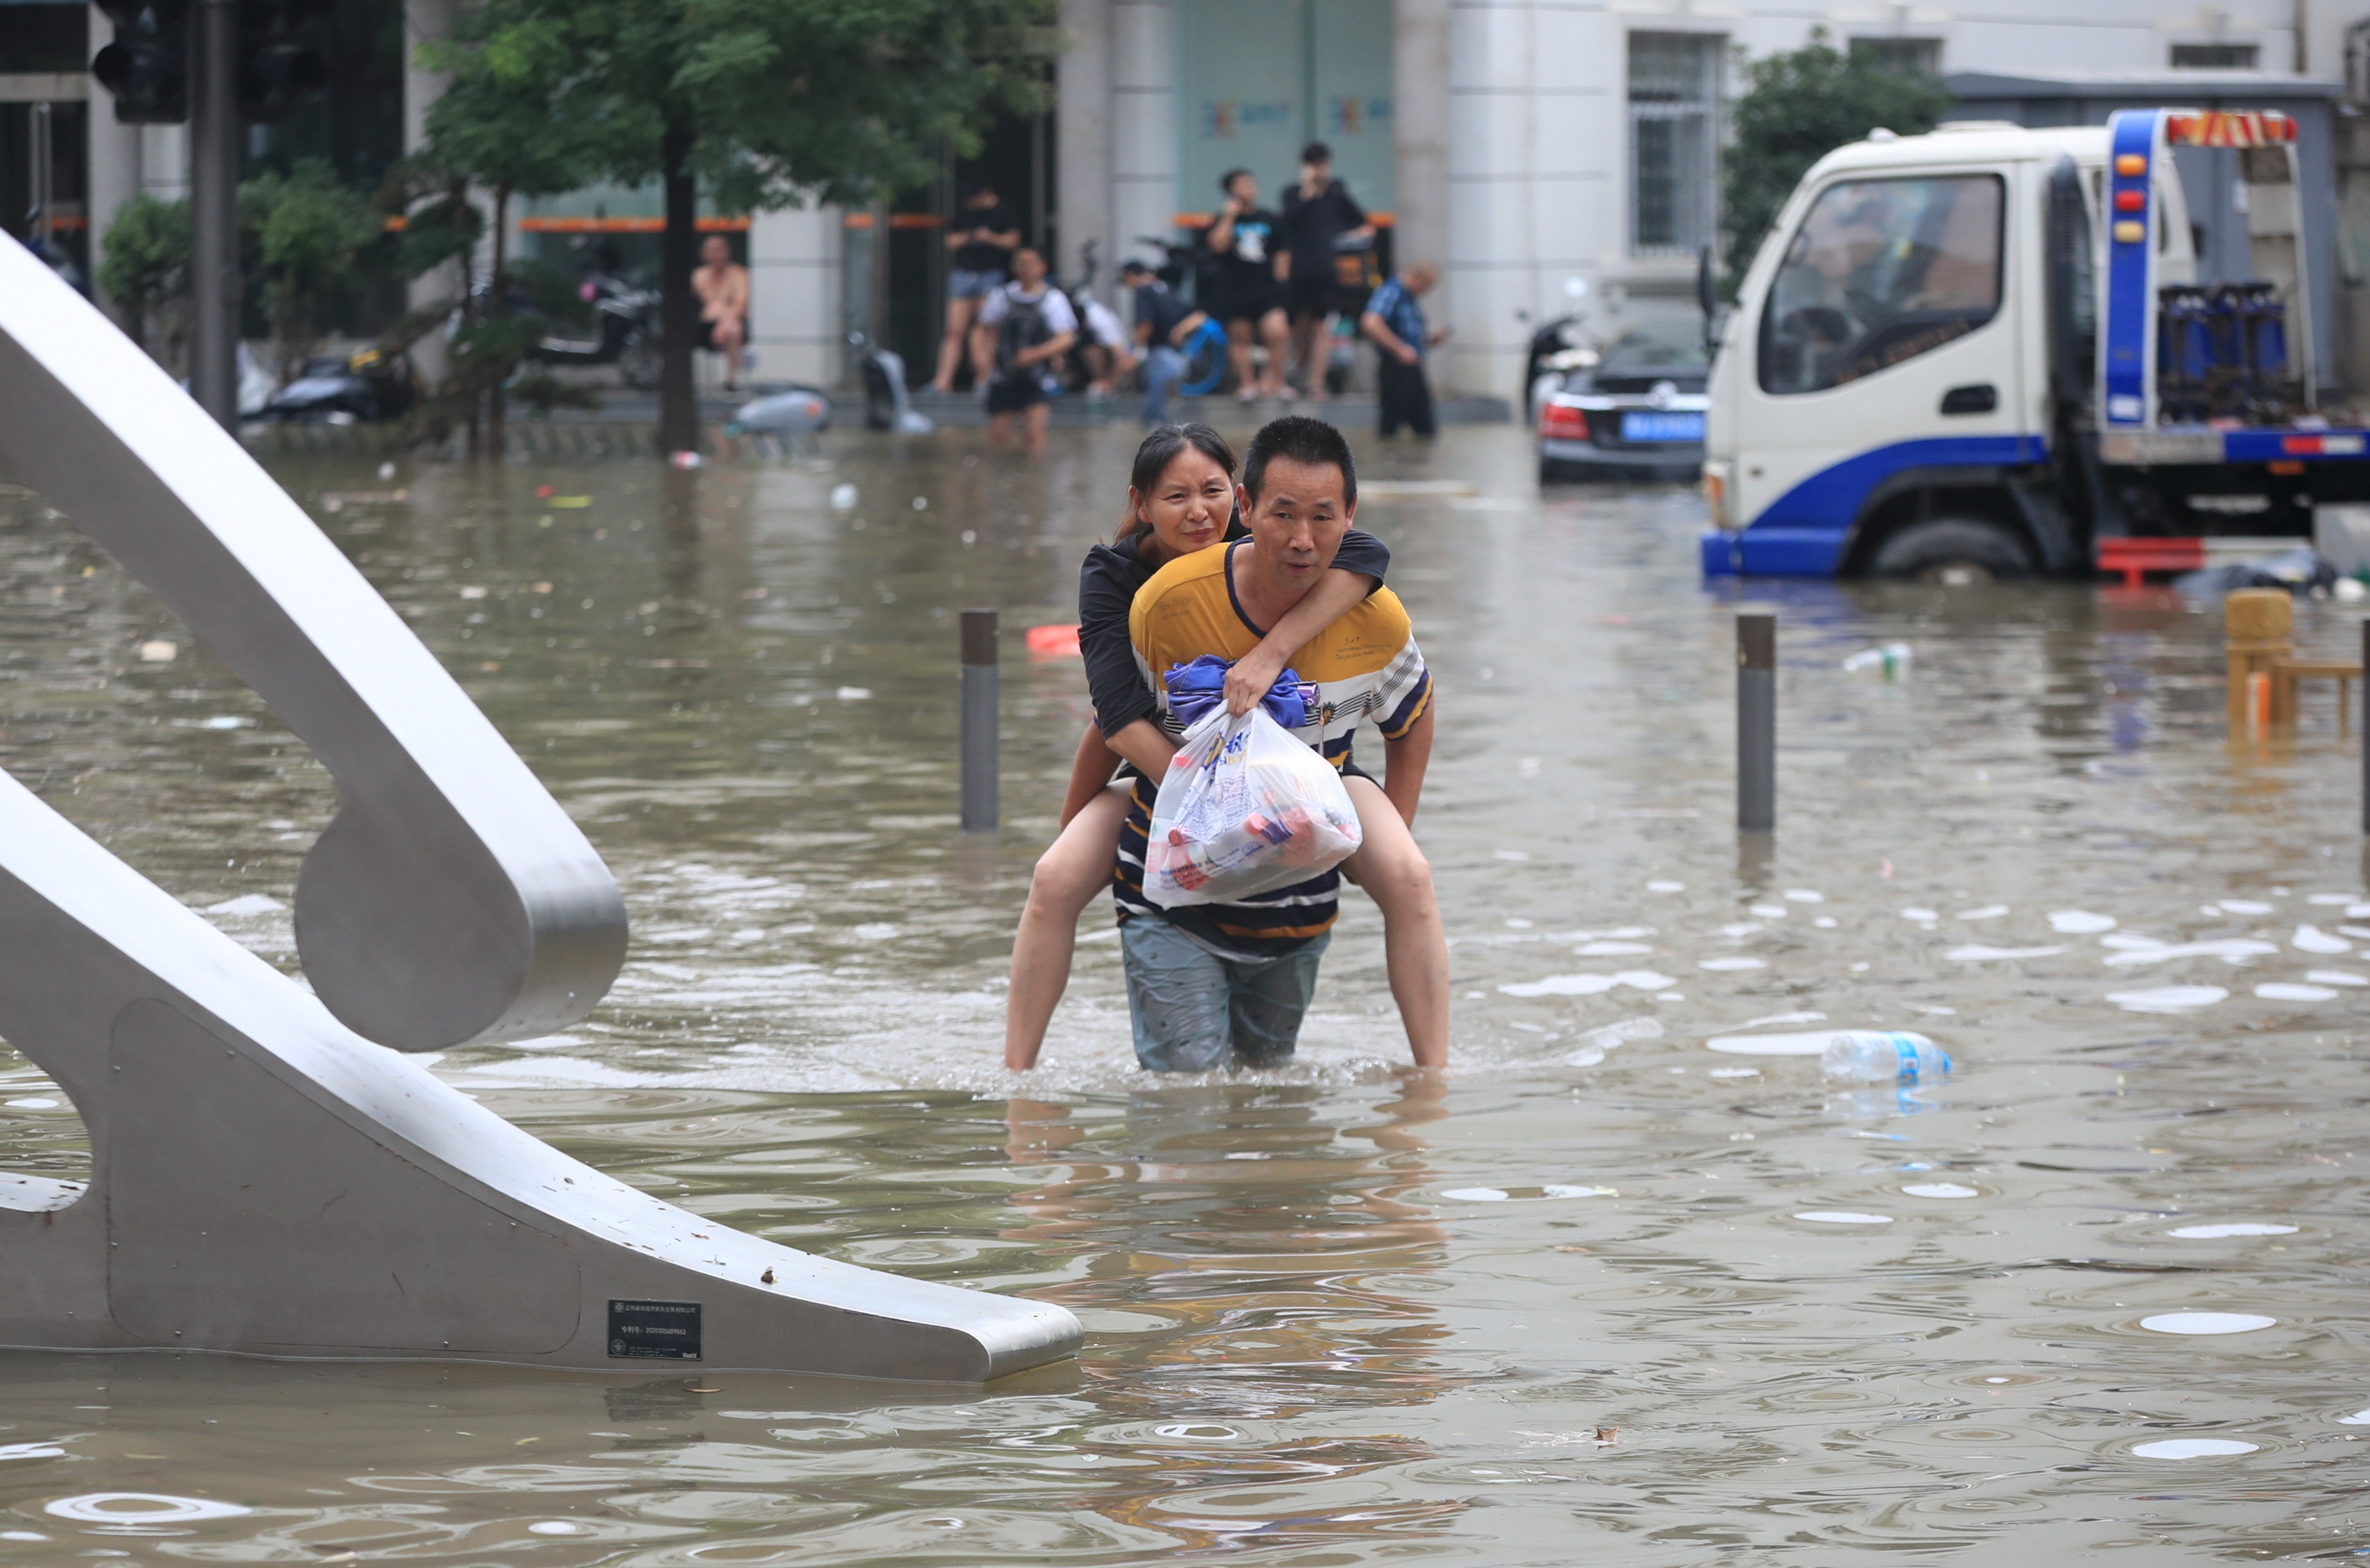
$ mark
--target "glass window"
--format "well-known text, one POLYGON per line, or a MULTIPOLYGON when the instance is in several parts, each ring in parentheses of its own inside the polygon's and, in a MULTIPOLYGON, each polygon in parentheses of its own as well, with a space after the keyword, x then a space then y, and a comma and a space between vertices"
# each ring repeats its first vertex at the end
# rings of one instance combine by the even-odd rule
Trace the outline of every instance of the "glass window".
POLYGON ((1757 376, 1764 391, 1778 395, 1815 392, 1861 379, 1943 346, 1985 326, 1996 313, 2000 303, 2003 189, 1998 176, 1850 181, 1822 190, 1787 247, 1761 315, 1757 376))
POLYGON ((1858 37, 1849 40, 1850 60, 1890 74, 1901 75, 1935 76, 1940 74, 1942 42, 1939 38, 1858 37))
POLYGON ((1690 254, 1709 239, 1713 225, 1718 69, 1723 39, 1694 34, 1632 33, 1629 38, 1628 92, 1630 124, 1631 250, 1639 255, 1690 254))
POLYGON ((2252 43, 2176 43, 2170 47, 2170 63, 2173 68, 2216 71, 2252 71, 2259 68, 2260 45, 2252 43))

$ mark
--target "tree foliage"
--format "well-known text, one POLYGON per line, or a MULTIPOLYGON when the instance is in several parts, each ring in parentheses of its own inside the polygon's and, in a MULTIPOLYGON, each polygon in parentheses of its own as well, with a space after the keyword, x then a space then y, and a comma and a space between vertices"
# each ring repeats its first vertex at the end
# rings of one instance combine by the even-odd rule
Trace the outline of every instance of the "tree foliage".
POLYGON ((1801 177, 1825 153, 1865 138, 1870 129, 1883 127, 1904 136, 1930 131, 1951 104, 1949 93, 1936 77, 1898 74, 1835 49, 1824 28, 1818 28, 1803 48, 1749 60, 1739 54, 1747 89, 1735 105, 1731 120, 1733 138, 1723 166, 1721 223, 1725 265, 1732 276, 1748 268, 1764 236, 1801 177))
POLYGON ((166 200, 142 190, 120 208, 105 234, 98 280, 103 292, 124 311, 133 340, 147 348, 152 318, 188 293, 193 244, 190 207, 187 200, 166 200))
POLYGON ((287 176, 266 172, 241 183, 238 194, 241 225, 252 237, 263 278, 263 303, 282 379, 295 375, 320 338, 322 316, 339 291, 353 286, 363 252, 376 242, 382 231, 381 219, 366 198, 344 186, 325 161, 298 162, 287 176))
MULTIPOLYGON (((661 437, 669 449, 689 448, 697 437, 692 390, 696 189, 727 211, 769 210, 808 200, 855 204, 937 177, 947 152, 975 152, 983 124, 998 110, 1030 110, 1043 100, 1041 45, 1057 13, 1057 0, 472 0, 451 49, 434 57, 463 80, 484 81, 495 105, 504 91, 536 101, 592 172, 622 182, 663 181, 666 211, 661 437)), ((492 107, 465 111, 490 123, 492 107)), ((450 134, 459 143, 459 109, 450 134)))

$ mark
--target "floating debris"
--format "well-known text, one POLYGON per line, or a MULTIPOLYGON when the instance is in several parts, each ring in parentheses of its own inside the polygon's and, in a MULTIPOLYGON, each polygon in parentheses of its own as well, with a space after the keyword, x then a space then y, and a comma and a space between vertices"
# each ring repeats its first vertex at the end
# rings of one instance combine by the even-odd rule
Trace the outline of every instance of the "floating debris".
POLYGON ((2230 994, 2225 989, 2208 985, 2162 987, 2109 993, 2106 999, 2127 1012, 2165 1013, 2184 1012, 2221 1001, 2230 994))
POLYGON ((2136 1445, 2132 1451, 2137 1456, 2157 1459, 2186 1459, 2210 1457, 2227 1457, 2258 1451, 2259 1445, 2242 1440, 2206 1438, 2176 1438, 2156 1440, 2136 1445))
POLYGON ((2182 1311, 2157 1314, 2141 1320, 2140 1326, 2152 1332, 2180 1335, 2218 1335, 2253 1332, 2272 1326, 2278 1322, 2275 1318, 2260 1314, 2200 1311, 2182 1311))

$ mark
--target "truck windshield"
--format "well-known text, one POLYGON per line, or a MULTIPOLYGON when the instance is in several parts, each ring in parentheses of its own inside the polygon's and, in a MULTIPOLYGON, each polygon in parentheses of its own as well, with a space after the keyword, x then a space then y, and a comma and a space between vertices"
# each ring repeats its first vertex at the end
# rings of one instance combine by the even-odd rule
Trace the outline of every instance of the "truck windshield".
POLYGON ((2003 187, 1997 176, 1851 181, 1822 191, 1787 248, 1760 317, 1758 382, 1765 392, 1781 395, 1816 392, 1849 383, 1927 353, 1985 325, 1996 314, 2000 301, 2003 187))

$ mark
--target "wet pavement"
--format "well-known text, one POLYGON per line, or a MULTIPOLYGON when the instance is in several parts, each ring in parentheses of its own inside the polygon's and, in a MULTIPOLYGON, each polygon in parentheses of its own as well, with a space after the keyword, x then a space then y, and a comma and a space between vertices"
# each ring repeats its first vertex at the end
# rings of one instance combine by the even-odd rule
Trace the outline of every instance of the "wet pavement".
MULTIPOLYGON (((1072 618, 1077 557, 1118 521, 1129 435, 1061 430, 1042 466, 986 453, 978 433, 827 437, 818 453, 669 472, 643 460, 494 467, 288 458, 275 467, 582 822, 627 890, 635 945, 609 1001, 565 1036, 446 1054, 441 1074, 570 1152, 704 1215, 847 1261, 1065 1303, 1089 1330, 1083 1359, 980 1392, 728 1374, 675 1378, 0 1353, 0 1562, 130 1558, 517 1563, 1132 1563, 1169 1557, 1303 1563, 2225 1562, 2345 1555, 2370 1544, 2357 1441, 2370 1436, 2362 1270, 2369 935, 2357 750, 2322 688, 2293 738, 2226 743, 2217 620, 2157 589, 1754 585, 1780 611, 1780 833, 1765 847, 1732 833, 1732 587, 1696 577, 1697 502, 1682 490, 1536 490, 1522 431, 1478 427, 1421 451, 1363 448, 1365 505, 1441 682, 1441 729, 1420 830, 1439 878, 1456 977, 1455 1070, 1444 1083, 1408 1079, 1372 907, 1352 894, 1295 1066, 1243 1079, 1156 1083, 1133 1070, 1107 905, 1090 911, 1043 1069, 1020 1080, 996 1066, 1008 936, 1087 706, 1076 661, 1030 659, 1020 630, 1072 618), (979 603, 1005 611, 1006 830, 987 846, 955 832, 955 611, 979 603), (1827 1026, 1919 1029, 1960 1060, 1946 1086, 1830 1095, 1794 1037, 1827 1026), (1913 649, 1898 680, 1841 663, 1892 641, 1913 649)), ((22 492, 0 494, 0 762, 133 864, 283 967, 295 865, 331 808, 327 775, 244 688, 70 524, 22 492)), ((0 1056, 0 1173, 87 1169, 74 1108, 29 1062, 0 1056)), ((2301 644, 2350 658, 2356 615, 2302 603, 2301 644)))

